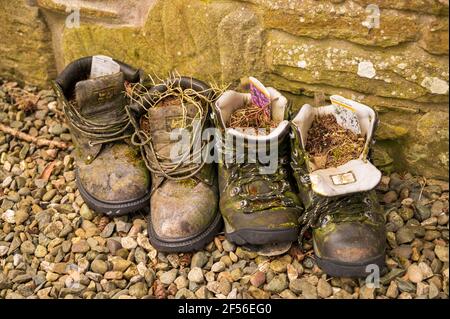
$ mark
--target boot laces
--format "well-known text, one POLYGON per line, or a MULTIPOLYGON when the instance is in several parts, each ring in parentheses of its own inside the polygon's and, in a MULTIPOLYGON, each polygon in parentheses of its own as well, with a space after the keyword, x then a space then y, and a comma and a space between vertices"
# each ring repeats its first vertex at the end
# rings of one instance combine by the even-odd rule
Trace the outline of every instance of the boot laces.
POLYGON ((82 136, 87 138, 90 146, 112 142, 129 138, 132 134, 125 134, 131 123, 125 110, 118 116, 110 120, 102 122, 91 120, 81 114, 74 105, 75 102, 63 103, 63 109, 70 123, 79 131, 82 136))
MULTIPOLYGON (((181 100, 181 104, 183 115, 182 121, 184 124, 182 129, 191 131, 189 143, 189 147, 183 147, 183 152, 174 158, 165 155, 155 149, 152 136, 140 127, 136 127, 131 139, 132 144, 140 147, 143 154, 144 161, 150 172, 174 181, 181 181, 195 176, 205 166, 211 141, 207 141, 201 140, 203 130, 206 125, 207 115, 204 104, 211 102, 205 93, 211 91, 211 89, 204 91, 197 91, 193 89, 183 89, 179 87, 171 87, 169 91, 162 94, 155 91, 154 102, 151 103, 152 107, 156 105, 161 101, 170 96, 176 96, 181 100), (187 123, 187 103, 193 104, 196 108, 196 113, 191 123, 187 123)), ((139 104, 148 112, 144 117, 149 120, 148 113, 149 108, 143 104, 139 104)))
POLYGON ((345 216, 351 215, 355 218, 372 218, 372 212, 373 204, 372 200, 367 192, 337 197, 325 197, 317 195, 314 193, 310 203, 300 218, 299 221, 301 228, 298 239, 299 246, 302 248, 302 242, 305 234, 308 229, 317 227, 327 222, 332 218, 336 222, 338 222, 345 219, 345 216), (341 209, 345 208, 346 214, 343 214, 341 209))
POLYGON ((231 196, 239 196, 241 199, 241 208, 244 213, 250 213, 275 207, 296 207, 296 203, 292 199, 285 195, 285 192, 291 190, 291 186, 287 179, 287 172, 285 165, 287 162, 286 158, 281 158, 278 163, 278 168, 276 172, 272 174, 264 174, 264 165, 258 163, 236 163, 229 165, 231 172, 228 185, 234 185, 230 192, 231 196), (271 191, 260 193, 250 190, 251 184, 257 182, 263 182, 271 191))

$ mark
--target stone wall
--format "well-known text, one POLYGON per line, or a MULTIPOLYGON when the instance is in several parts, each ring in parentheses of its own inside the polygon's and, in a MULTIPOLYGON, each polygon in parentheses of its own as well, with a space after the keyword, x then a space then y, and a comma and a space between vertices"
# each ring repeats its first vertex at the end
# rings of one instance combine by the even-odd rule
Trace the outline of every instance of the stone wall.
POLYGON ((22 79, 29 83, 43 85, 47 83, 56 76, 55 62, 51 40, 51 35, 40 10, 36 7, 31 6, 24 0, 14 1, 0 0, 0 76, 4 76, 9 78, 22 79))
POLYGON ((388 169, 395 165, 397 169, 427 176, 448 179, 448 113, 449 70, 448 65, 448 0, 173 0, 110 0, 106 1, 84 0, 38 0, 28 4, 21 0, 12 5, 6 0, 0 0, 1 19, 0 44, 0 74, 21 79, 34 84, 45 85, 54 75, 55 66, 59 71, 71 60, 87 55, 106 54, 161 76, 173 71, 203 79, 237 83, 241 77, 251 74, 261 78, 264 83, 284 91, 297 107, 312 100, 314 92, 321 91, 328 95, 339 94, 360 101, 373 107, 379 112, 382 122, 377 135, 376 162, 380 167, 388 169), (74 8, 80 8, 80 25, 75 27, 66 23, 74 8), (377 21, 375 8, 379 8, 379 25, 370 24, 377 21), (23 37, 13 37, 13 32, 23 32, 23 37))

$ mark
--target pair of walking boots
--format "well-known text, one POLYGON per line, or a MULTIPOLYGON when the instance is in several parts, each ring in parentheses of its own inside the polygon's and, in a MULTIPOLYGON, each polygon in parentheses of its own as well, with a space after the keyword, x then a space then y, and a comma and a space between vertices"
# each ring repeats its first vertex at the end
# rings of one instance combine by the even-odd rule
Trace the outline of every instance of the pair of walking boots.
POLYGON ((87 57, 70 63, 54 82, 55 91, 64 109, 75 144, 76 174, 80 195, 93 210, 115 217, 142 209, 149 209, 148 230, 150 241, 157 250, 169 252, 182 252, 200 249, 219 233, 225 222, 225 234, 228 240, 239 245, 254 247, 294 242, 311 227, 317 263, 326 273, 336 276, 365 276, 368 264, 383 265, 385 239, 383 214, 372 191, 381 176, 367 158, 376 124, 376 115, 369 107, 346 100, 354 107, 366 139, 363 155, 353 163, 330 170, 314 170, 305 149, 308 128, 317 112, 333 113, 333 105, 322 108, 303 107, 297 115, 291 115, 287 99, 274 89, 269 88, 271 100, 271 117, 276 127, 268 134, 262 135, 252 130, 229 127, 229 120, 233 112, 250 104, 250 94, 226 91, 219 97, 206 83, 190 78, 173 78, 152 87, 138 99, 127 99, 124 93, 125 86, 143 82, 143 72, 118 61, 87 57), (254 161, 236 151, 237 144, 228 145, 228 140, 241 141, 245 154, 255 154, 257 145, 265 144, 275 156, 269 165, 258 160, 254 161), (329 182, 339 178, 345 182, 338 185, 329 182), (349 182, 350 174, 355 181, 349 182))
POLYGON ((79 59, 68 65, 54 82, 54 89, 65 113, 75 146, 74 156, 77 164, 76 179, 80 194, 88 206, 94 210, 112 217, 120 216, 143 209, 150 209, 148 233, 154 247, 163 251, 181 252, 203 248, 222 229, 222 219, 218 210, 217 172, 213 163, 207 164, 203 157, 190 160, 184 156, 172 159, 171 152, 176 144, 171 138, 172 131, 177 128, 190 129, 196 135, 211 125, 209 119, 211 91, 205 83, 188 78, 175 79, 151 88, 147 95, 142 97, 143 103, 130 103, 123 91, 144 81, 143 72, 119 61, 97 56, 79 59))
POLYGON ((251 95, 232 91, 224 92, 214 105, 215 123, 226 135, 241 139, 246 147, 250 148, 256 145, 269 144, 263 151, 276 147, 277 169, 271 173, 266 172, 271 169, 260 163, 219 163, 220 209, 224 219, 227 238, 240 245, 256 245, 294 241, 298 238, 300 246, 306 232, 311 229, 316 262, 325 273, 333 276, 356 277, 364 277, 371 273, 376 265, 380 272, 384 267, 386 235, 384 213, 378 202, 374 189, 381 179, 381 172, 369 162, 370 153, 377 122, 376 113, 369 107, 339 96, 331 96, 332 104, 321 107, 303 106, 298 113, 292 114, 288 101, 279 92, 272 88, 267 88, 271 101, 271 117, 274 127, 269 134, 257 134, 247 128, 231 128, 226 125, 233 112, 251 103, 251 95), (315 118, 325 115, 337 115, 343 108, 350 109, 354 115, 361 135, 365 137, 361 155, 357 158, 337 167, 321 168, 317 167, 306 149, 308 133, 315 118))

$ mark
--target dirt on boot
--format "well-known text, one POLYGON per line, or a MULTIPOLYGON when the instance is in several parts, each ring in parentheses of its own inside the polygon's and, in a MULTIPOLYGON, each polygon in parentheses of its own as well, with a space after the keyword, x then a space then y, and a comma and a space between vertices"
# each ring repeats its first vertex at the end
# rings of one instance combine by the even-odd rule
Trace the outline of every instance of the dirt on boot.
POLYGON ((165 98, 157 104, 156 103, 155 107, 159 107, 176 106, 181 106, 181 98, 177 96, 169 96, 165 98))
MULTIPOLYGON (((173 105, 177 106, 181 106, 181 100, 179 97, 175 96, 168 96, 154 106, 157 107, 165 107, 173 105)), ((144 132, 148 134, 151 133, 149 120, 147 116, 142 116, 140 120, 140 127, 144 132)))
MULTIPOLYGON (((170 95, 165 97, 155 104, 154 108, 158 108, 177 107, 184 108, 185 112, 187 112, 187 106, 194 103, 187 101, 183 100, 181 96, 175 95, 170 95)), ((151 133, 149 120, 148 115, 141 117, 140 122, 140 128, 147 134, 151 133)), ((188 125, 185 118, 177 123, 180 128, 184 128, 188 125)), ((195 106, 200 109, 202 106, 202 101, 194 101, 196 102, 195 106)))
POLYGON ((308 132, 308 136, 305 149, 311 156, 312 160, 318 169, 323 169, 332 167, 336 167, 359 157, 363 149, 365 139, 361 136, 354 133, 340 126, 333 115, 324 115, 320 116, 316 116, 308 132))

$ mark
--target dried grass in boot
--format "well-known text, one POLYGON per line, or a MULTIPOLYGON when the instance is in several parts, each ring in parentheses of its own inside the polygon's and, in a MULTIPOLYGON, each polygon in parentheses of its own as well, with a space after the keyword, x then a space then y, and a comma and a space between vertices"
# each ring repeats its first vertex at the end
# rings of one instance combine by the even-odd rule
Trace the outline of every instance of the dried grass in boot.
POLYGON ((308 132, 308 136, 305 149, 310 155, 317 169, 336 167, 359 157, 363 149, 365 139, 361 136, 354 133, 353 132, 342 127, 338 124, 335 117, 332 114, 328 115, 316 116, 308 132))
POLYGON ((264 109, 252 104, 249 104, 243 108, 236 110, 231 116, 227 127, 236 128, 262 128, 267 129, 274 128, 278 125, 273 121, 271 120, 270 116, 265 113, 264 109))

